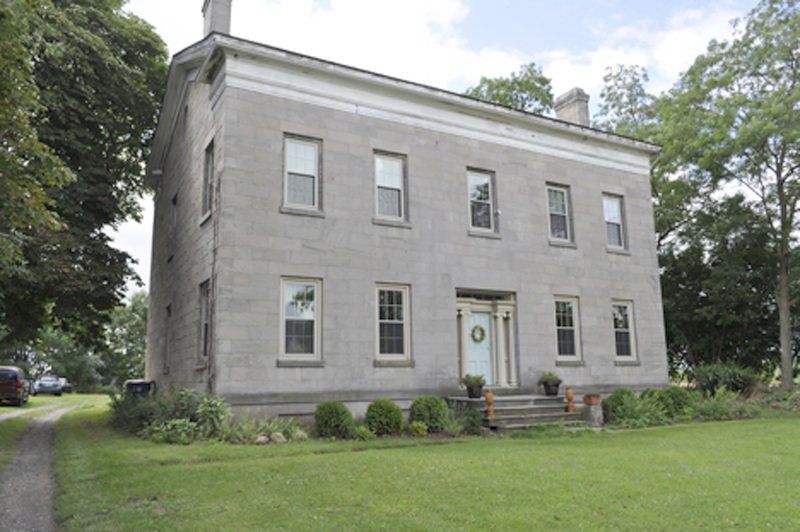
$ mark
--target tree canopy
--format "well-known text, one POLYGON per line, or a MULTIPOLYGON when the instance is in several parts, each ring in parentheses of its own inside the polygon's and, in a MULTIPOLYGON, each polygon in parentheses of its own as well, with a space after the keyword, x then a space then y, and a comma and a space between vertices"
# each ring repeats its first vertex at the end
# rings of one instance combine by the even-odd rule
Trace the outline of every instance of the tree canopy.
POLYGON ((533 62, 520 67, 519 71, 512 73, 506 77, 498 77, 492 78, 482 77, 477 85, 466 90, 464 95, 532 113, 543 114, 552 110, 554 101, 550 79, 544 76, 540 67, 533 62))

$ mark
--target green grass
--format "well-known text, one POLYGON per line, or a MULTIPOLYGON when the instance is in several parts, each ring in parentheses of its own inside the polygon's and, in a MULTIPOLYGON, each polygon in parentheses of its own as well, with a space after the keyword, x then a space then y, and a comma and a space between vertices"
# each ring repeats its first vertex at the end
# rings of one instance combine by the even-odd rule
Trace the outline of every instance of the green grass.
POLYGON ((160 445, 119 434, 106 426, 107 412, 98 406, 72 413, 60 421, 56 467, 59 488, 58 515, 65 529, 156 530, 281 529, 578 529, 800 528, 796 488, 800 473, 800 419, 796 415, 725 423, 691 424, 612 433, 565 435, 535 433, 535 437, 452 440, 379 440, 375 442, 311 442, 259 447, 204 443, 184 447, 160 445))

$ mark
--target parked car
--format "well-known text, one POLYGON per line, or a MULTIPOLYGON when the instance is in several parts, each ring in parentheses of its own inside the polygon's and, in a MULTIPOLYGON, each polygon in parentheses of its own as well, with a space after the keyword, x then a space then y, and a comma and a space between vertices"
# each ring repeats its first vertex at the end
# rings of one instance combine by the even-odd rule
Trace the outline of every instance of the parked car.
POLYGON ((54 376, 44 376, 35 382, 34 387, 33 395, 44 394, 52 394, 58 396, 62 396, 62 386, 58 377, 54 376))
POLYGON ((28 384, 25 378, 24 372, 21 368, 13 366, 0 366, 0 402, 7 401, 16 406, 21 406, 27 402, 28 398, 28 384))
POLYGON ((65 378, 59 378, 59 380, 61 384, 63 393, 72 393, 73 391, 73 387, 71 383, 65 378))

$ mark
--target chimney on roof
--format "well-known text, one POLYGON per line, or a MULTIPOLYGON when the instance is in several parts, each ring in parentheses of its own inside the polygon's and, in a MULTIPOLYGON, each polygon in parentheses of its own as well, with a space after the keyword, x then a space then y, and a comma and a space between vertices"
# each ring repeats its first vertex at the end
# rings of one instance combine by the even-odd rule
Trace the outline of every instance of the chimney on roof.
POLYGON ((589 126, 589 108, 588 110, 589 95, 580 88, 576 87, 556 98, 554 105, 556 113, 556 117, 561 120, 584 126, 589 126))
POLYGON ((231 16, 231 0, 204 0, 202 11, 204 19, 204 37, 209 35, 210 33, 215 32, 226 34, 230 34, 231 16))

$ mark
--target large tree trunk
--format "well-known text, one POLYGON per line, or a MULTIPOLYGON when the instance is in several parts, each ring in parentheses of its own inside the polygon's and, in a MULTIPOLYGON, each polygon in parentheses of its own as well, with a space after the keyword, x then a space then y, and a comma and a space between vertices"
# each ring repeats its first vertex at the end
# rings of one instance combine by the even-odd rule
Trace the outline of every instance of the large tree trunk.
POLYGON ((790 308, 789 275, 788 253, 781 252, 781 256, 779 260, 779 273, 777 297, 777 302, 779 314, 779 327, 781 358, 781 388, 785 390, 790 390, 794 387, 793 377, 792 340, 790 308))

